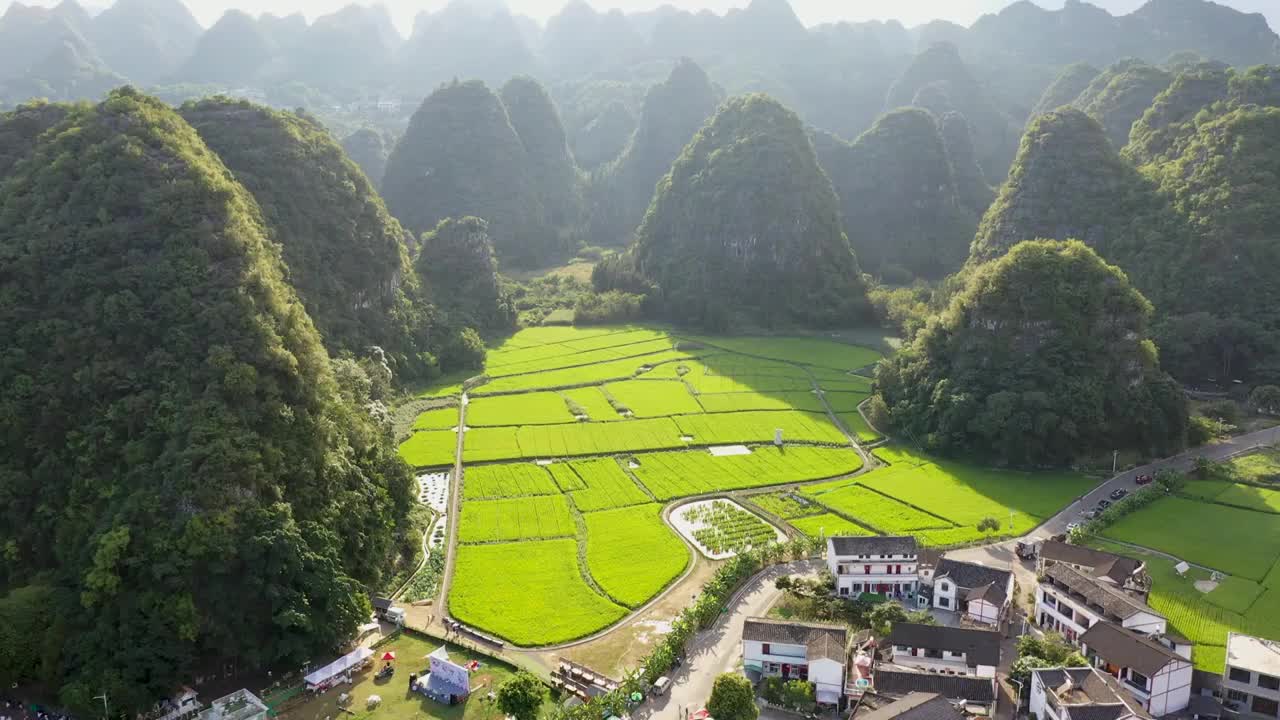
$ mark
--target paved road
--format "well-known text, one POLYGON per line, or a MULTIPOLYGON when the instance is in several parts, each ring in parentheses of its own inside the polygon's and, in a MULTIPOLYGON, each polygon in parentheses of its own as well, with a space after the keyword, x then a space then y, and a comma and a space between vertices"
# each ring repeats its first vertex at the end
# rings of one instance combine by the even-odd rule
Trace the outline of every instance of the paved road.
POLYGON ((697 635, 691 643, 685 663, 671 676, 672 686, 665 695, 651 700, 638 708, 632 715, 640 720, 659 718, 663 720, 676 720, 683 717, 681 711, 695 712, 705 706, 715 679, 718 675, 735 670, 741 662, 741 639, 744 620, 749 617, 764 615, 783 593, 774 587, 776 578, 790 574, 816 575, 824 565, 821 561, 809 560, 770 567, 744 587, 730 607, 712 628, 697 635))
POLYGON ((455 450, 455 461, 451 481, 449 486, 450 494, 447 513, 448 536, 441 551, 446 552, 445 565, 440 583, 439 594, 435 601, 433 615, 436 622, 448 617, 448 596, 453 576, 457 550, 457 536, 460 514, 463 447, 465 433, 460 430, 466 427, 466 412, 469 401, 467 394, 463 391, 460 400, 457 438, 455 450))
POLYGON ((1095 508, 1098 502, 1108 496, 1114 489, 1123 488, 1132 491, 1136 488, 1136 477, 1166 469, 1185 470, 1192 468, 1197 458, 1204 457, 1213 460, 1220 460, 1258 447, 1280 443, 1280 426, 1238 436, 1224 442, 1191 450, 1176 456, 1157 461, 1119 474, 1099 486, 1044 523, 1041 527, 1031 532, 1029 536, 1044 537, 1064 533, 1068 524, 1081 521, 1083 512, 1095 508))

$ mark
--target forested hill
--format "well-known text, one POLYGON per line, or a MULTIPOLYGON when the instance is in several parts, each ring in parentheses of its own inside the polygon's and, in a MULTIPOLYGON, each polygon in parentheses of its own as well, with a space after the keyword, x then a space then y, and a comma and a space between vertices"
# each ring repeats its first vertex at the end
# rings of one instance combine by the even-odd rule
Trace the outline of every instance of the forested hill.
POLYGON ((98 106, 72 112, 9 174, 0 203, 0 328, 0 370, 0 495, 0 585, 14 592, 5 602, 36 598, 37 611, 19 614, 27 650, 4 656, 6 676, 61 689, 59 701, 80 709, 94 706, 93 696, 106 692, 119 707, 142 708, 165 696, 207 658, 234 657, 251 664, 301 663, 330 651, 370 615, 364 584, 376 585, 387 567, 396 530, 412 503, 411 478, 386 434, 366 412, 352 363, 331 363, 314 325, 292 287, 253 199, 182 117, 163 104, 125 88, 98 106), (30 241, 53 234, 58 243, 30 241))
POLYGON ((769 326, 797 324, 837 325, 867 317, 867 305, 858 263, 843 231, 838 200, 818 162, 811 142, 797 116, 767 96, 755 95, 730 99, 688 145, 658 187, 632 249, 636 270, 658 287, 661 312, 669 317, 718 329, 741 323, 769 326))

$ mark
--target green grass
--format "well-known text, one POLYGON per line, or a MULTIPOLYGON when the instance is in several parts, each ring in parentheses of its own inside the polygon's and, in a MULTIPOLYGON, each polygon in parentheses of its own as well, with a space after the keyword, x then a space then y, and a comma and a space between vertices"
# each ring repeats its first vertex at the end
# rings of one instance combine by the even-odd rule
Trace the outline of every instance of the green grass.
POLYGON ((876 363, 882 354, 869 348, 816 338, 800 337, 694 337, 693 340, 726 350, 779 360, 839 370, 852 370, 876 363))
POLYGON ((517 459, 521 457, 520 446, 517 439, 517 427, 495 427, 493 428, 472 428, 465 433, 463 455, 464 462, 479 462, 517 459))
POLYGON ((604 385, 604 390, 619 404, 632 412, 635 417, 644 418, 667 417, 673 415, 701 413, 702 409, 697 400, 690 394, 686 385, 678 381, 646 380, 633 380, 604 385))
POLYGON ((778 536, 773 527, 766 523, 754 514, 726 501, 716 500, 709 504, 678 510, 682 517, 691 522, 701 522, 704 526, 693 531, 694 539, 713 555, 729 552, 741 552, 753 547, 759 547, 776 540, 778 536))
POLYGON ((674 341, 666 338, 631 343, 605 348, 575 352, 565 346, 563 353, 552 356, 496 366, 487 363, 486 374, 494 378, 584 366, 627 358, 634 358, 674 349, 674 341))
POLYGON ((415 396, 421 398, 435 398, 452 397, 461 395, 465 381, 478 374, 472 370, 461 370, 438 377, 424 386, 416 389, 415 396))
POLYGON ((518 497, 559 494, 560 489, 545 469, 531 463, 519 463, 517 464, 485 465, 476 465, 468 467, 464 470, 463 497, 468 500, 477 499, 518 497))
POLYGON ((811 499, 792 491, 780 491, 770 493, 753 495, 747 498, 750 503, 763 510, 779 518, 789 520, 823 514, 824 508, 811 499))
POLYGON ((558 462, 545 467, 549 471, 555 482, 561 491, 566 492, 585 489, 586 485, 578 474, 572 469, 568 463, 558 462))
POLYGON ((569 494, 575 506, 583 513, 649 503, 652 501, 621 468, 613 458, 601 458, 572 462, 570 465, 585 485, 585 489, 573 491, 569 494))
POLYGON ((764 411, 680 416, 673 418, 683 434, 693 437, 696 444, 717 445, 762 442, 773 442, 776 428, 782 429, 784 442, 814 442, 838 445, 848 444, 848 439, 825 415, 795 411, 770 412, 764 411))
POLYGON ((840 516, 830 513, 824 513, 817 515, 789 520, 790 524, 797 530, 811 537, 858 536, 867 536, 875 534, 867 529, 840 516))
POLYGON ((993 469, 957 462, 934 459, 919 452, 898 447, 888 447, 875 450, 876 455, 892 465, 868 475, 861 481, 867 486, 951 520, 961 526, 975 525, 985 517, 995 517, 1006 531, 1011 509, 1014 513, 1014 532, 1027 532, 1042 519, 1057 513, 1073 499, 1095 486, 1097 481, 1078 474, 1063 472, 1040 472, 1032 473, 993 469))
POLYGON ((953 524, 942 518, 931 515, 889 497, 884 496, 858 484, 854 484, 837 489, 818 493, 809 488, 802 490, 806 495, 811 494, 820 503, 843 515, 855 518, 868 525, 888 534, 908 534, 927 529, 949 529, 953 524))
POLYGON ((486 371, 492 371, 499 368, 569 355, 582 352, 657 339, 666 335, 662 332, 642 330, 638 331, 614 328, 595 328, 591 329, 535 327, 520 331, 496 345, 490 346, 486 358, 486 371))
POLYGON ((1268 483, 1280 481, 1280 449, 1274 448, 1266 448, 1255 453, 1235 458, 1227 463, 1229 469, 1235 479, 1253 482, 1268 483))
POLYGON ((453 465, 457 439, 456 432, 445 431, 424 431, 415 433, 399 446, 398 453, 409 465, 416 467, 432 467, 453 465))
POLYGON ((457 427, 460 411, 455 407, 449 407, 429 410, 417 416, 413 424, 413 430, 451 430, 457 427))
POLYGON ((843 421, 847 428, 856 436, 860 443, 871 443, 880 440, 882 436, 872 428, 858 412, 853 412, 843 413, 839 414, 839 418, 843 421))
POLYGON ((475 389, 471 394, 476 396, 532 390, 566 388, 596 384, 607 381, 622 380, 635 376, 643 366, 649 366, 667 361, 688 357, 686 353, 675 351, 666 351, 635 358, 616 360, 587 366, 497 378, 475 389))
POLYGON ((521 646, 558 644, 587 636, 620 620, 627 613, 626 609, 602 596, 586 583, 579 570, 577 541, 571 539, 521 543, 460 546, 449 596, 449 612, 462 622, 521 646))
POLYGON ((1280 513, 1280 491, 1261 488, 1255 486, 1236 484, 1231 484, 1225 491, 1214 498, 1214 502, 1271 513, 1280 513))
POLYGON ((768 394, 757 392, 715 393, 698 395, 698 400, 707 413, 718 413, 757 410, 777 411, 782 410, 798 410, 814 412, 825 412, 825 407, 815 393, 804 391, 780 391, 768 394))
POLYGON ((591 513, 584 516, 587 530, 587 565, 592 578, 614 600, 629 607, 639 607, 682 574, 690 560, 688 548, 661 519, 662 506, 655 504, 637 506, 591 513))
POLYGON ((837 391, 826 391, 825 398, 832 411, 838 414, 843 413, 856 413, 859 405, 870 396, 868 393, 859 392, 837 391))
POLYGON ((755 447, 750 455, 717 457, 704 450, 638 455, 635 459, 640 465, 631 471, 655 497, 663 500, 715 492, 808 481, 857 472, 862 466, 862 458, 856 451, 846 448, 787 447, 783 449, 768 447, 755 447))
POLYGON ((561 393, 569 402, 576 405, 587 414, 588 418, 594 422, 617 421, 626 419, 616 412, 599 387, 586 387, 566 390, 561 393))
POLYGON ((576 534, 576 526, 572 517, 565 497, 561 495, 552 495, 493 500, 474 500, 463 503, 459 528, 459 542, 466 543, 489 542, 500 542, 546 538, 571 537, 576 534))
POLYGON ((870 379, 859 376, 846 374, 835 376, 818 377, 818 382, 821 388, 828 392, 849 392, 870 395, 872 390, 872 383, 870 379))
POLYGON ((1180 494, 1203 500, 1212 500, 1228 490, 1233 484, 1218 480, 1188 480, 1179 491, 1180 494))
POLYGON ((700 394, 709 394, 751 392, 806 392, 812 390, 812 382, 805 369, 789 364, 714 351, 697 351, 698 358, 665 363, 655 368, 649 377, 655 378, 684 380, 700 394))
POLYGON ((1122 518, 1103 532, 1105 536, 1162 551, 1198 564, 1216 568, 1230 574, 1260 581, 1266 576, 1280 555, 1280 516, 1176 497, 1165 497, 1138 511, 1122 518))
POLYGON ((636 419, 621 422, 599 423, 578 423, 562 425, 520 427, 518 434, 518 447, 523 457, 538 458, 604 454, 683 447, 686 443, 681 440, 681 431, 671 419, 666 418, 636 419))
POLYGON ((523 394, 476 398, 469 402, 466 412, 466 423, 468 427, 505 426, 515 426, 566 423, 576 421, 562 396, 553 392, 536 392, 523 394))

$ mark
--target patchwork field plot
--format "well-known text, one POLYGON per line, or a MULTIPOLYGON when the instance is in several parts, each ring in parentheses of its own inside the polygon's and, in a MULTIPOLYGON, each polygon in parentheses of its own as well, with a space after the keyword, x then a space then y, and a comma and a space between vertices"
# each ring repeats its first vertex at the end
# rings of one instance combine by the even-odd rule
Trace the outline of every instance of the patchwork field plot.
POLYGON ((644 418, 665 417, 682 414, 701 413, 703 408, 689 392, 684 382, 655 380, 633 380, 606 384, 603 390, 620 405, 631 412, 636 417, 644 418))
POLYGON ((571 539, 485 545, 464 545, 459 548, 449 599, 451 614, 467 624, 524 646, 562 643, 589 635, 614 623, 626 614, 626 609, 602 596, 586 583, 579 570, 577 542, 571 539))
POLYGON ((823 506, 810 498, 795 492, 787 491, 753 495, 748 498, 749 502, 759 508, 777 517, 788 520, 823 514, 825 510, 823 506))
POLYGON ((444 430, 442 431, 423 431, 415 433, 399 446, 398 452, 405 462, 414 467, 432 467, 453 465, 457 440, 456 432, 444 430))
POLYGON ((773 442, 777 428, 782 430, 784 442, 802 441, 839 445, 849 444, 847 438, 827 415, 794 411, 769 412, 763 411, 679 416, 673 419, 684 435, 691 436, 696 444, 710 445, 773 442))
POLYGON ((678 377, 686 382, 699 394, 709 394, 751 392, 805 392, 812 389, 813 381, 804 369, 791 365, 726 354, 715 354, 702 357, 700 362, 690 361, 665 365, 657 369, 665 376, 678 377))
POLYGON ((541 424, 557 424, 573 422, 576 418, 570 412, 566 401, 560 394, 552 392, 534 392, 521 394, 476 398, 469 403, 466 413, 466 422, 468 427, 534 425, 541 424))
POLYGON ((710 346, 745 354, 838 370, 852 370, 873 364, 883 356, 873 349, 816 338, 798 337, 775 338, 771 337, 736 337, 732 338, 712 337, 695 337, 691 339, 710 346))
POLYGON ((874 535, 872 531, 848 520, 843 517, 830 513, 825 513, 817 515, 800 518, 789 521, 794 528, 810 537, 857 536, 865 536, 874 535))
POLYGON ((518 427, 472 428, 465 433, 463 456, 464 462, 479 462, 518 459, 522 457, 517 436, 518 427))
POLYGON ((666 333, 657 330, 616 328, 597 328, 589 330, 579 330, 572 328, 557 328, 561 334, 539 333, 552 328, 529 328, 489 349, 486 359, 486 372, 491 373, 499 369, 528 363, 573 357, 585 352, 627 346, 650 341, 669 339, 666 333))
POLYGON ((545 467, 547 468, 561 492, 567 492, 586 489, 586 485, 580 476, 570 467, 568 463, 558 462, 545 467))
POLYGON ((1103 532, 1106 537, 1160 550, 1195 563, 1219 569, 1227 573, 1259 581, 1268 575, 1280 554, 1280 516, 1177 497, 1165 497, 1135 513, 1122 518, 1103 532))
POLYGON ((688 358, 688 354, 677 351, 665 351, 634 358, 617 360, 578 367, 497 378, 477 388, 473 394, 477 396, 545 389, 568 388, 596 384, 608 381, 628 379, 636 375, 642 368, 673 360, 688 358))
POLYGON ((947 520, 917 509, 858 484, 852 484, 822 493, 815 488, 806 488, 802 491, 809 494, 820 503, 841 514, 855 518, 887 534, 910 534, 929 529, 947 529, 955 526, 947 520))
POLYGON ((650 504, 586 514, 584 518, 587 530, 587 565, 593 580, 613 599, 630 607, 642 605, 679 576, 689 564, 689 551, 676 535, 661 519, 662 506, 650 504))
POLYGON ((672 514, 675 527, 683 534, 694 542, 705 555, 714 559, 730 557, 740 552, 772 542, 785 540, 785 535, 755 515, 735 503, 724 500, 709 500, 694 503, 675 509, 672 514))
POLYGON ((779 391, 771 394, 759 392, 718 393, 702 394, 697 398, 707 413, 718 413, 757 410, 779 411, 788 410, 799 410, 813 412, 825 412, 825 407, 818 396, 810 391, 779 391))
POLYGON ((627 475, 612 457, 571 462, 570 467, 581 479, 586 488, 573 491, 570 495, 575 505, 582 513, 649 503, 653 500, 639 488, 631 478, 627 475))
POLYGON ((517 463, 496 465, 473 465, 464 470, 463 498, 468 499, 487 499, 559 494, 560 489, 545 469, 531 463, 517 463))
POLYGON ((562 395, 566 400, 571 412, 585 414, 591 422, 621 421, 625 419, 612 406, 599 387, 586 387, 561 391, 562 395))
POLYGON ((854 410, 853 412, 841 413, 838 416, 848 429, 856 436, 860 443, 870 443, 875 442, 881 439, 881 435, 872 428, 860 414, 854 410))
POLYGON ((863 465, 861 456, 851 448, 825 448, 796 446, 783 449, 768 446, 755 448, 747 455, 716 457, 704 450, 644 454, 634 457, 638 465, 631 471, 656 498, 664 500, 719 491, 770 486, 815 480, 857 472, 863 465))
POLYGON ((537 458, 616 453, 681 447, 685 445, 680 428, 669 418, 629 420, 625 422, 609 423, 577 423, 568 425, 534 426, 520 427, 518 434, 518 448, 524 457, 537 458))
POLYGON ((1254 486, 1231 483, 1220 493, 1212 499, 1217 503, 1255 510, 1261 512, 1280 513, 1280 491, 1261 488, 1254 486))
POLYGON ((827 403, 833 412, 840 413, 856 413, 858 406, 869 397, 869 393, 842 391, 828 391, 824 394, 827 403))
POLYGON ((591 365, 597 363, 643 356, 674 349, 675 342, 667 338, 630 343, 599 349, 582 351, 496 366, 487 366, 486 373, 491 377, 500 377, 591 365))
POLYGON ((421 414, 414 420, 413 430, 451 430, 457 427, 459 416, 459 409, 454 407, 429 410, 421 414))
POLYGON ((546 538, 571 537, 576 534, 576 526, 572 517, 565 497, 561 495, 470 501, 463 504, 458 531, 459 543, 500 542, 546 538))

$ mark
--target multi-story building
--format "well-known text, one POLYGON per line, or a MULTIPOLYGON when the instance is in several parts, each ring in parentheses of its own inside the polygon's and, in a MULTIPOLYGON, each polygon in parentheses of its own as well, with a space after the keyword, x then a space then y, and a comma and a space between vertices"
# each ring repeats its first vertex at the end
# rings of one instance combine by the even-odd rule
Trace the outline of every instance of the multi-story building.
POLYGON ((1222 687, 1224 701, 1228 707, 1236 709, 1243 718, 1266 718, 1273 720, 1280 718, 1280 642, 1230 632, 1228 637, 1222 687))
POLYGON ((994 631, 899 622, 894 625, 887 642, 892 647, 892 662, 896 665, 932 672, 994 678, 1000 662, 1002 634, 994 631))
POLYGON ((951 701, 938 693, 928 693, 912 692, 884 706, 859 712, 855 715, 855 720, 965 720, 969 717, 951 701))
POLYGON ((1079 637, 1085 654, 1095 666, 1118 679, 1121 687, 1136 697, 1152 715, 1159 717, 1186 709, 1191 701, 1193 670, 1189 646, 1185 647, 1186 656, 1181 655, 1156 638, 1147 637, 1108 622, 1100 622, 1090 628, 1079 637))
POLYGON ((827 563, 829 569, 836 579, 836 593, 841 596, 856 596, 862 593, 875 593, 898 598, 914 600, 919 586, 916 566, 919 549, 914 537, 906 536, 872 537, 833 537, 828 539, 827 563))
POLYGON ((1034 670, 1031 677, 1030 714, 1040 720, 1125 720, 1130 719, 1149 720, 1152 716, 1130 695, 1122 690, 1114 678, 1094 668, 1047 668, 1034 670))
POLYGON ((962 613, 970 620, 987 625, 996 625, 1005 617, 1012 601, 1014 590, 1014 576, 1010 570, 992 567, 982 564, 961 561, 943 557, 937 564, 932 574, 932 603, 935 608, 947 609, 962 613))
POLYGON ((995 717, 998 697, 996 677, 991 678, 968 675, 949 675, 888 666, 881 664, 873 674, 873 689, 875 694, 892 698, 900 698, 916 692, 938 694, 961 706, 965 713, 972 716, 995 717))
POLYGON ((1046 570, 1037 590, 1035 616, 1040 627, 1059 632, 1075 643, 1083 633, 1098 622, 1111 622, 1143 635, 1163 635, 1167 629, 1166 619, 1138 598, 1064 564, 1050 565, 1046 570))
POLYGON ((1046 540, 1041 546, 1037 556, 1038 572, 1043 573, 1047 568, 1056 564, 1063 564, 1084 573, 1092 576, 1102 582, 1124 589, 1142 590, 1149 586, 1145 563, 1139 560, 1086 547, 1050 540, 1046 540))
POLYGON ((817 700, 822 703, 837 704, 845 692, 848 655, 848 629, 842 626, 813 623, 794 622, 755 617, 745 619, 743 630, 743 666, 746 671, 759 673, 763 677, 807 680, 815 685, 817 700))

